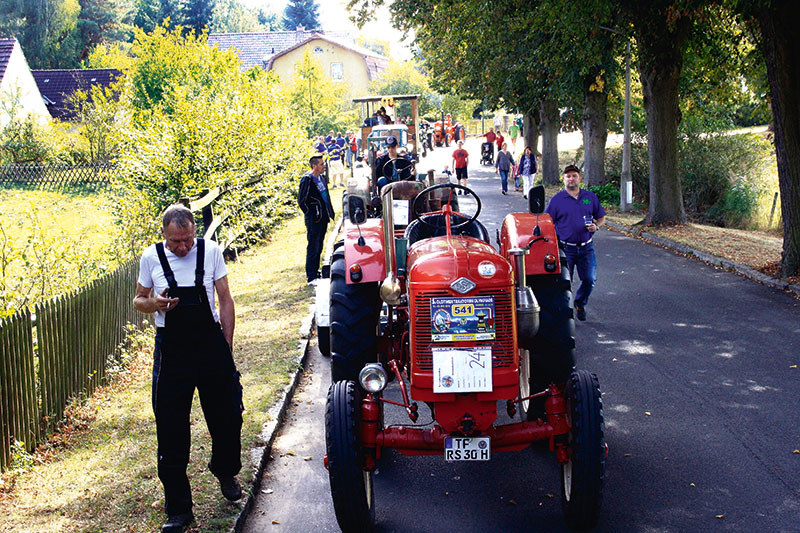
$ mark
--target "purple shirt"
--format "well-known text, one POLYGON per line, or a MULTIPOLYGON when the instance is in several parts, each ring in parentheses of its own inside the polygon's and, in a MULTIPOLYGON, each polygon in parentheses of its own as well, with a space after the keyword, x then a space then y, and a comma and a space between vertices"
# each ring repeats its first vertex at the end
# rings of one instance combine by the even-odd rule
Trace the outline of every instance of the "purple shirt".
POLYGON ((580 189, 577 199, 573 197, 564 188, 551 198, 545 210, 553 219, 559 240, 575 244, 583 243, 591 239, 593 234, 586 229, 583 216, 592 216, 594 220, 604 217, 606 214, 597 196, 593 193, 584 189, 580 189))

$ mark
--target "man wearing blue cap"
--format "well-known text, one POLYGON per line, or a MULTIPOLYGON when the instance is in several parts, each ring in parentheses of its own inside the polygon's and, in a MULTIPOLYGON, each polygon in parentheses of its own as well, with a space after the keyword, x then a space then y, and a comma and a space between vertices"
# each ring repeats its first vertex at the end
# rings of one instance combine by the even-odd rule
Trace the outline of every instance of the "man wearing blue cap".
POLYGON ((408 179, 415 175, 412 170, 413 164, 407 156, 402 156, 398 155, 398 144, 397 139, 393 136, 388 136, 385 142, 387 151, 376 159, 375 167, 377 170, 377 183, 379 191, 385 185, 392 182, 408 179))
POLYGON ((590 191, 580 188, 581 177, 579 167, 569 164, 564 170, 564 180, 565 188, 554 195, 545 210, 553 219, 560 245, 566 255, 571 279, 576 266, 581 282, 574 299, 574 306, 577 318, 582 321, 586 320, 586 305, 597 280, 597 264, 592 241, 594 234, 605 222, 605 212, 597 196, 590 191))

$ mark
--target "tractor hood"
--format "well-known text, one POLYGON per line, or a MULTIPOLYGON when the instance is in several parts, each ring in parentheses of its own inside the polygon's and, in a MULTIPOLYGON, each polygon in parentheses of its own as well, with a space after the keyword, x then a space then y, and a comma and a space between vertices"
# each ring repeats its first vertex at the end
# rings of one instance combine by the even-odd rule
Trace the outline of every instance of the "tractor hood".
POLYGON ((424 285, 428 288, 445 288, 461 277, 466 278, 481 286, 507 286, 513 283, 513 271, 511 265, 488 244, 475 238, 458 236, 444 237, 426 239, 414 244, 408 254, 408 279, 411 285, 424 285))

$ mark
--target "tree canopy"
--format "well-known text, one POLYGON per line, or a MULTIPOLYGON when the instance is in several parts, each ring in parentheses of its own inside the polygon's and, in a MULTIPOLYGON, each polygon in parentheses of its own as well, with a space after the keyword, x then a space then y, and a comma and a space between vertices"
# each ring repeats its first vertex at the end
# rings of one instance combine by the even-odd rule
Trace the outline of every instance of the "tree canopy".
POLYGON ((283 23, 284 29, 290 31, 302 26, 306 29, 316 29, 320 27, 319 16, 319 4, 314 0, 289 0, 284 12, 283 23))

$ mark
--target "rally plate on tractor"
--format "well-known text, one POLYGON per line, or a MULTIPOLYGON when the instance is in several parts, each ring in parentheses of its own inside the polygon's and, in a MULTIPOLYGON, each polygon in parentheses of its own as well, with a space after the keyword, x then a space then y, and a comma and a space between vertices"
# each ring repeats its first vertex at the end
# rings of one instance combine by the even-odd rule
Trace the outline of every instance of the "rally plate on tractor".
POLYGON ((474 437, 470 438, 462 437, 447 437, 445 440, 444 456, 446 461, 487 461, 491 459, 490 450, 490 437, 474 437))

